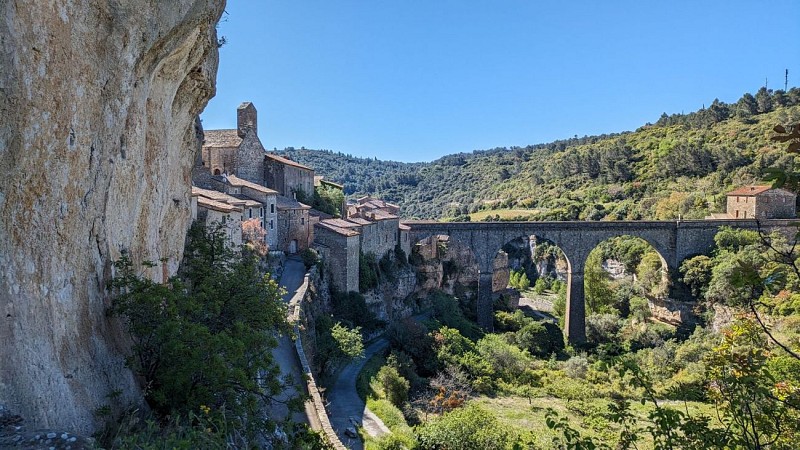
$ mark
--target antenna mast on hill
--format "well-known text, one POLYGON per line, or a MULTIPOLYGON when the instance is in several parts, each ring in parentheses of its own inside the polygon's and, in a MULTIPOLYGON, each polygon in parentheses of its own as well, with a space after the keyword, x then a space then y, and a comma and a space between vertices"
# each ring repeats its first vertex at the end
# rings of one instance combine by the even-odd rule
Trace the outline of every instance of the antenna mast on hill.
POLYGON ((768 78, 765 77, 765 83, 764 88, 767 89, 768 89, 768 78))
POLYGON ((785 69, 785 85, 784 92, 786 92, 788 88, 788 69, 785 69))

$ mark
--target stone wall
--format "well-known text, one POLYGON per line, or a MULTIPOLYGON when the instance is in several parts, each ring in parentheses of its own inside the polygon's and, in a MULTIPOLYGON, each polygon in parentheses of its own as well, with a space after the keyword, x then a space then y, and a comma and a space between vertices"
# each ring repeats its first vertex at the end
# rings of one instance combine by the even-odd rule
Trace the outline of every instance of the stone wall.
POLYGON ((385 255, 393 252, 397 244, 399 219, 387 219, 385 220, 378 220, 362 227, 361 250, 365 253, 373 253, 379 261, 385 255))
POLYGON ((414 293, 416 289, 417 281, 415 270, 408 265, 397 270, 393 280, 385 280, 379 283, 377 287, 363 294, 367 305, 379 320, 390 322, 397 321, 411 316, 414 312, 416 305, 414 301, 410 298, 414 293))
MULTIPOLYGON (((108 317, 106 284, 113 273, 112 264, 125 249, 136 261, 164 259, 171 275, 178 267, 190 218, 190 181, 195 152, 200 150, 194 121, 214 92, 218 53, 215 26, 224 8, 224 0, 116 1, 0 1, 0 167, 3 173, 0 185, 0 402, 29 420, 32 427, 69 429, 87 435, 100 426, 92 411, 110 402, 106 396, 119 389, 118 405, 140 405, 141 393, 123 358, 129 343, 118 320, 108 317)), ((150 274, 161 277, 160 266, 150 274)))
POLYGON ((322 431, 325 438, 336 450, 346 450, 346 448, 341 442, 331 424, 330 419, 325 408, 325 403, 316 382, 314 373, 309 363, 309 358, 307 358, 303 342, 304 331, 300 328, 304 325, 304 314, 303 309, 304 305, 313 302, 312 291, 309 290, 310 282, 310 275, 306 274, 304 282, 290 301, 289 306, 289 312, 290 320, 293 325, 296 338, 295 343, 295 348, 303 370, 306 380, 308 393, 311 399, 318 418, 322 426, 322 431))
POLYGON ((326 249, 321 252, 325 255, 324 262, 327 273, 330 274, 332 282, 337 289, 342 292, 359 291, 359 254, 360 248, 359 235, 346 236, 335 232, 323 226, 316 226, 314 236, 314 245, 326 249))
POLYGON ((264 185, 264 159, 265 153, 264 148, 254 129, 247 133, 240 144, 238 150, 235 154, 235 160, 234 164, 235 170, 235 175, 243 179, 260 185, 264 185))
POLYGON ((265 178, 266 186, 276 190, 282 195, 292 198, 295 190, 300 189, 310 198, 314 191, 314 171, 292 166, 267 158, 265 161, 265 178))
POLYGON ((277 213, 278 241, 277 249, 286 252, 290 251, 292 241, 296 241, 296 252, 299 252, 309 247, 310 231, 309 214, 307 209, 286 209, 280 208, 277 213))

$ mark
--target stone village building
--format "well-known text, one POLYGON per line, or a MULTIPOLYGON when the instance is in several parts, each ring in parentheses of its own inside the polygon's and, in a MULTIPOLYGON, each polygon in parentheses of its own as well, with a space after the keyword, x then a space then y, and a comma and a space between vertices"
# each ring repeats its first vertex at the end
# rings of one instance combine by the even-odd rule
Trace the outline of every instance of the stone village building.
POLYGON ((746 186, 727 193, 727 214, 729 218, 740 219, 754 218, 759 219, 796 218, 796 194, 784 189, 773 189, 769 186, 746 186))
POLYGON ((407 255, 412 251, 408 227, 401 224, 398 214, 400 207, 367 197, 358 200, 356 204, 347 206, 348 216, 344 218, 323 218, 315 226, 314 245, 329 261, 346 262, 346 264, 328 265, 334 287, 342 291, 359 291, 359 262, 361 254, 373 253, 378 260, 388 255, 393 256, 397 246, 407 255))
POLYGON ((727 200, 725 213, 713 213, 706 219, 789 219, 797 217, 796 203, 797 195, 790 191, 783 189, 774 189, 769 186, 759 185, 761 186, 746 186, 738 188, 726 194, 727 200))
POLYGON ((237 108, 237 129, 208 130, 204 132, 204 142, 198 159, 193 170, 192 179, 195 186, 206 189, 214 189, 240 199, 246 199, 259 202, 262 206, 251 211, 244 211, 242 220, 247 220, 252 212, 256 211, 266 234, 265 239, 271 251, 281 251, 293 254, 308 248, 313 239, 313 229, 309 221, 308 211, 311 207, 295 201, 294 194, 299 188, 306 194, 313 193, 314 171, 293 161, 268 153, 257 134, 257 110, 251 102, 244 102, 237 108))
POLYGON ((341 210, 345 212, 345 218, 337 218, 313 209, 297 199, 311 199, 316 185, 344 189, 341 185, 316 177, 313 169, 281 156, 267 152, 257 135, 257 112, 252 103, 244 102, 237 108, 237 129, 207 130, 201 152, 193 170, 193 199, 197 198, 198 218, 205 217, 207 222, 218 221, 232 228, 238 226, 238 234, 231 228, 231 236, 241 244, 241 222, 257 217, 266 232, 266 240, 270 249, 294 254, 312 246, 320 252, 324 259, 334 285, 341 291, 358 291, 360 254, 373 253, 378 260, 387 255, 393 256, 398 244, 406 255, 410 254, 411 246, 408 227, 400 224, 399 206, 369 197, 363 197, 350 205, 342 205, 341 210))

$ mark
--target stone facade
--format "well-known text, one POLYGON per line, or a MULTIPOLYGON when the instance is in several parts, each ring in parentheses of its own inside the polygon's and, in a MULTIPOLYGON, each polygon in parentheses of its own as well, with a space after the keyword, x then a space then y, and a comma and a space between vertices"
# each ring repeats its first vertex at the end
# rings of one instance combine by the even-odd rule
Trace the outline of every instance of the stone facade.
POLYGON ((727 194, 727 204, 726 213, 729 219, 788 219, 796 217, 796 194, 783 189, 773 189, 769 186, 747 186, 735 190, 727 194))
POLYGON ((277 250, 283 251, 290 254, 295 254, 309 248, 310 244, 313 239, 313 235, 309 218, 309 211, 311 207, 286 197, 278 196, 277 201, 278 243, 277 250))
POLYGON ((265 184, 275 189, 282 195, 291 198, 295 198, 295 194, 299 191, 302 191, 303 195, 310 199, 314 191, 314 170, 289 159, 270 153, 266 155, 264 162, 265 184))
POLYGON ((340 291, 345 292, 354 291, 359 292, 359 269, 360 233, 352 229, 337 227, 324 220, 314 226, 314 245, 318 248, 325 248, 322 252, 326 257, 326 269, 330 275, 334 286, 340 291))
POLYGON ((277 216, 277 192, 273 190, 252 182, 247 181, 233 175, 223 175, 210 177, 212 188, 218 191, 223 192, 239 199, 252 200, 260 204, 259 208, 250 212, 244 211, 245 220, 251 218, 258 217, 261 221, 261 226, 265 232, 265 241, 270 249, 276 249, 278 245, 277 216))
POLYGON ((242 245, 242 208, 208 198, 201 195, 197 197, 198 206, 197 219, 203 222, 208 226, 223 225, 230 247, 237 248, 242 245))

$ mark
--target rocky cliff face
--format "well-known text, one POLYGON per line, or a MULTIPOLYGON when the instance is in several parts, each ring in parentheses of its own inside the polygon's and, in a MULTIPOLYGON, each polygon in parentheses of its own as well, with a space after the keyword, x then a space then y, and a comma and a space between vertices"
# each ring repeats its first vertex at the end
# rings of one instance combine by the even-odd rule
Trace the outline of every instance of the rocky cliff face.
POLYGON ((224 0, 74 0, 22 1, 0 0, 0 170, 0 366, 0 403, 5 403, 38 427, 65 427, 85 434, 96 426, 92 411, 109 401, 105 396, 118 389, 123 393, 118 403, 136 402, 139 397, 134 378, 124 367, 122 355, 127 343, 118 323, 105 315, 108 299, 104 284, 112 274, 112 262, 125 250, 137 260, 166 260, 166 272, 173 273, 180 259, 190 214, 190 174, 196 146, 195 118, 213 94, 218 59, 215 26, 224 7, 224 0))

